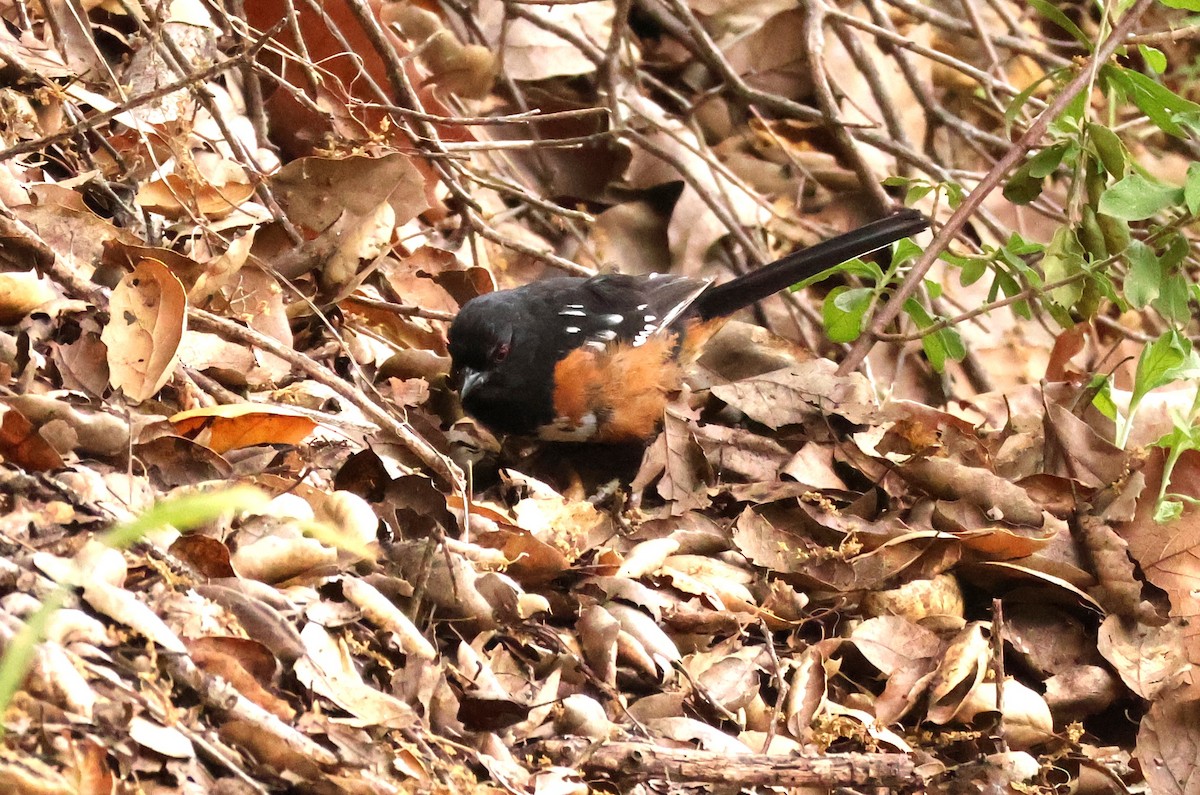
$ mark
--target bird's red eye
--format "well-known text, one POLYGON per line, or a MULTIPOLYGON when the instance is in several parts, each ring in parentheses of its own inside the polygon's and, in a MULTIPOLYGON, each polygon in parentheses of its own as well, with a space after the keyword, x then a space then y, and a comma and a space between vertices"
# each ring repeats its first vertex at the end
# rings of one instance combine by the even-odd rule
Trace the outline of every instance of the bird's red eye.
POLYGON ((494 363, 502 362, 508 355, 510 351, 510 344, 506 342, 503 342, 496 345, 492 352, 491 358, 494 363))

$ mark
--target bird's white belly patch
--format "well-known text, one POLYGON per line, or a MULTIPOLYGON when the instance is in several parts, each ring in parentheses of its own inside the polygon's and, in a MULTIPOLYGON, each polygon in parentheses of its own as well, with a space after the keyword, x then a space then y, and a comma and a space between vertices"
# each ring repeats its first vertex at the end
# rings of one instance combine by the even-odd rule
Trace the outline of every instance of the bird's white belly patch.
POLYGON ((537 435, 544 440, 568 442, 575 441, 586 441, 594 437, 597 431, 598 422, 594 413, 587 413, 577 421, 565 416, 559 416, 550 424, 542 427, 537 435))

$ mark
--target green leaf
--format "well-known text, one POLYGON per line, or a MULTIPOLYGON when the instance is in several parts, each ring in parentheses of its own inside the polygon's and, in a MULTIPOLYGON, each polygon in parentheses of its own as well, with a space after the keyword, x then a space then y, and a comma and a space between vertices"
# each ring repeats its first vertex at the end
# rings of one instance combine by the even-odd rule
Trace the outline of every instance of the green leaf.
POLYGON ((963 286, 970 286, 980 279, 986 273, 987 267, 987 261, 981 258, 971 258, 962 266, 960 276, 960 281, 963 286))
POLYGON ((1088 92, 1081 90, 1076 92, 1060 114, 1051 124, 1051 129, 1056 130, 1073 141, 1081 131, 1089 109, 1088 92))
POLYGON ((1009 273, 1001 272, 997 272, 989 298, 989 302, 996 300, 998 291, 1006 297, 1015 295, 1021 291, 1021 285, 1009 273))
POLYGON ((1174 272, 1165 277, 1158 298, 1152 302, 1152 306, 1170 322, 1180 325, 1187 323, 1192 319, 1188 302, 1189 286, 1187 279, 1182 273, 1174 272))
POLYGON ((929 194, 933 189, 933 185, 924 184, 922 185, 913 185, 906 191, 904 203, 909 206, 913 205, 929 194))
POLYGON ((1039 253, 1044 250, 1044 246, 1037 242, 1025 240, 1022 236, 1013 231, 1004 246, 1004 250, 1010 252, 1017 257, 1033 255, 1039 253))
POLYGON ((958 331, 953 328, 944 328, 922 338, 922 348, 935 370, 939 372, 943 372, 946 359, 961 361, 966 356, 966 350, 958 331))
POLYGON ((1094 375, 1087 388, 1095 390, 1092 404, 1104 417, 1114 421, 1118 418, 1118 409, 1112 397, 1112 390, 1111 379, 1103 375, 1094 375))
POLYGON ((923 330, 928 328, 934 324, 934 318, 920 301, 914 298, 910 298, 905 301, 904 311, 915 323, 919 329, 923 330))
POLYGON ((849 288, 841 285, 830 292, 823 303, 823 319, 826 332, 830 340, 836 343, 852 342, 861 335, 866 311, 870 305, 874 291, 868 288, 849 288))
MULTIPOLYGON (((965 357, 966 351, 960 335, 954 328, 945 328, 925 335, 921 338, 922 348, 935 371, 942 372, 947 359, 960 360, 965 357)), ((909 299, 905 302, 904 311, 920 329, 927 329, 937 322, 922 304, 914 299, 909 299)))
POLYGON ((1176 424, 1171 430, 1155 442, 1154 446, 1162 447, 1179 451, 1193 450, 1200 448, 1200 429, 1196 428, 1182 427, 1176 424))
POLYGON ((953 209, 957 209, 961 204, 964 194, 964 190, 961 184, 954 182, 946 182, 942 184, 944 186, 948 205, 953 209))
POLYGON ((1099 291, 1101 295, 1116 305, 1121 312, 1127 311, 1129 307, 1124 298, 1118 293, 1112 280, 1106 271, 1092 269, 1089 273, 1089 278, 1099 291))
POLYGON ((1057 25, 1083 45, 1090 53, 1094 48, 1094 41, 1086 34, 1058 8, 1045 0, 1029 0, 1030 5, 1050 21, 1057 25))
POLYGON ((1187 354, 1183 362, 1168 373, 1172 381, 1195 381, 1200 378, 1200 357, 1194 349, 1189 347, 1187 354))
POLYGON ((1087 134, 1105 171, 1114 178, 1119 179, 1125 176, 1128 157, 1127 152, 1121 139, 1110 128, 1090 122, 1087 126, 1087 134))
POLYGON ((1167 7, 1186 10, 1194 12, 1200 13, 1200 0, 1160 0, 1161 4, 1167 7))
POLYGON ((833 272, 840 273, 868 280, 878 285, 885 279, 885 273, 876 262, 855 258, 844 263, 824 275, 825 279, 833 272))
POLYGON ((1184 504, 1178 500, 1162 500, 1157 503, 1154 512, 1154 521, 1161 524, 1177 521, 1182 515, 1184 504))
POLYGON ((1195 215, 1200 214, 1200 163, 1192 162, 1188 167, 1186 180, 1184 188, 1184 200, 1190 214, 1195 215))
POLYGON ((1032 176, 1033 161, 1029 160, 1013 172, 1003 188, 1003 196, 1014 204, 1022 205, 1030 203, 1040 195, 1043 189, 1043 179, 1032 176))
POLYGON ((897 242, 893 253, 892 262, 892 266, 898 266, 916 258, 922 253, 922 249, 909 239, 905 238, 897 242))
POLYGON ((1139 174, 1133 173, 1113 185, 1101 196, 1098 211, 1126 221, 1147 219, 1167 207, 1183 203, 1183 189, 1151 180, 1139 174))
POLYGON ((1161 261, 1152 249, 1141 241, 1132 240, 1124 253, 1129 261, 1129 271, 1124 280, 1123 290, 1125 297, 1134 308, 1142 309, 1158 297, 1162 288, 1164 274, 1161 261))
POLYGON ((1053 173, 1061 163, 1067 150, 1067 144, 1061 143, 1046 147, 1029 159, 1029 173, 1032 178, 1041 179, 1053 173))
MULTIPOLYGON (((1070 277, 1076 276, 1083 271, 1085 260, 1082 248, 1074 232, 1070 227, 1063 226, 1058 228, 1046 250, 1042 262, 1042 267, 1046 282, 1051 283, 1070 277)), ((1083 285, 1079 279, 1069 284, 1055 288, 1049 292, 1047 297, 1060 307, 1067 309, 1073 308, 1083 292, 1083 285)))
POLYGON ((1167 67, 1167 60, 1165 55, 1159 49, 1146 45, 1138 45, 1138 49, 1149 68, 1157 74, 1163 74, 1167 67))
POLYGON ((1165 273, 1170 273, 1179 268, 1190 253, 1191 243, 1183 234, 1176 230, 1169 233, 1169 236, 1165 237, 1165 243, 1161 256, 1165 273))
POLYGON ((1189 137, 1187 132, 1177 121, 1176 116, 1188 114, 1200 114, 1200 105, 1185 99, 1151 78, 1136 71, 1108 64, 1101 68, 1101 76, 1121 89, 1132 102, 1153 122, 1161 129, 1171 135, 1182 138, 1189 137))
POLYGON ((1176 330, 1170 330, 1144 347, 1136 367, 1134 387, 1130 400, 1129 413, 1131 417, 1145 395, 1151 391, 1172 381, 1174 371, 1184 363, 1191 351, 1191 343, 1176 330))
POLYGON ((884 280, 885 274, 875 262, 867 262, 861 259, 856 258, 830 268, 793 285, 789 289, 796 292, 818 283, 837 273, 843 273, 864 279, 880 285, 884 280))

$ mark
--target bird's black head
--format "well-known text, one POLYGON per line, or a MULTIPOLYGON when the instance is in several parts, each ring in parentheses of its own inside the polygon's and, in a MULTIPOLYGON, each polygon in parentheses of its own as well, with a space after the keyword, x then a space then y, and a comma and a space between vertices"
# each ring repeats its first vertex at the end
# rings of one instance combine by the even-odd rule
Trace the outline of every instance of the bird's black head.
POLYGON ((544 332, 539 303, 530 301, 518 290, 486 294, 466 302, 449 329, 449 350, 464 410, 495 432, 529 434, 554 419, 553 396, 553 367, 558 357, 546 348, 552 344, 544 332))

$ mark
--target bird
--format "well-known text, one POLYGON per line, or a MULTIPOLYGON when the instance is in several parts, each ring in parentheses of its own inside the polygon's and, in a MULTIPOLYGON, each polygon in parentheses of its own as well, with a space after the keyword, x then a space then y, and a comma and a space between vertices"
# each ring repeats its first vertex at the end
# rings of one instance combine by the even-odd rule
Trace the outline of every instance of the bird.
POLYGON ((669 398, 680 388, 686 369, 707 341, 734 312, 855 257, 860 257, 927 229, 931 221, 917 210, 903 210, 784 257, 724 283, 674 274, 569 276, 547 278, 518 287, 480 295, 464 303, 447 332, 452 373, 464 411, 495 433, 531 436, 550 441, 620 443, 645 440, 655 436, 669 398))

